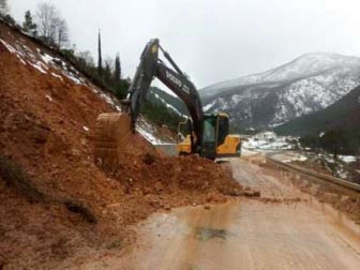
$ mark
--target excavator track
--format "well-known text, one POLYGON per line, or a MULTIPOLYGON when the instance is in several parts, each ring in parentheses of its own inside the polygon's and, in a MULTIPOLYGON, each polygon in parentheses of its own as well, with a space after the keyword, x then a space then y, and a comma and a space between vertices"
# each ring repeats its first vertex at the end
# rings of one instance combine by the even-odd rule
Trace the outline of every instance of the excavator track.
POLYGON ((108 169, 114 169, 118 164, 120 155, 126 148, 127 142, 130 137, 132 133, 131 126, 131 119, 129 115, 121 113, 105 113, 99 115, 96 121, 96 124, 94 138, 94 152, 95 160, 103 166, 108 169))

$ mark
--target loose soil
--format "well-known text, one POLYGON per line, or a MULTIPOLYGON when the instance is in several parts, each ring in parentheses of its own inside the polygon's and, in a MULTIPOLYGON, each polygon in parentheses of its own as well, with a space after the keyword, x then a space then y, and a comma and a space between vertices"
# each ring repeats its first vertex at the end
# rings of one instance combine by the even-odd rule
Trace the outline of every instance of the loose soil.
POLYGON ((138 232, 142 242, 132 252, 120 258, 111 256, 100 258, 90 259, 88 263, 79 268, 70 268, 88 270, 97 269, 122 269, 127 270, 168 269, 177 270, 204 269, 211 270, 226 269, 249 270, 267 269, 286 270, 308 269, 312 270, 327 269, 345 270, 360 269, 360 228, 350 221, 340 212, 336 211, 326 204, 317 202, 313 196, 304 193, 292 184, 290 175, 248 162, 243 159, 232 159, 230 165, 233 169, 234 178, 245 186, 249 185, 261 191, 262 198, 241 198, 240 200, 219 205, 213 205, 209 208, 201 207, 182 207, 168 213, 155 214, 138 226, 138 232), (271 176, 270 170, 274 171, 277 175, 271 176))
MULTIPOLYGON (((156 211, 166 211, 178 206, 224 202, 232 196, 240 195, 242 188, 219 165, 195 156, 174 158, 167 158, 138 134, 133 135, 116 171, 106 172, 93 159, 93 132, 97 115, 115 110, 91 89, 97 88, 89 83, 78 85, 64 76, 62 80, 48 74, 43 74, 30 65, 25 65, 1 43, 0 44, 0 240, 0 269, 61 269, 67 266, 85 262, 89 256, 106 256, 110 251, 120 256, 130 250, 136 236, 130 227, 156 211)), ((52 56, 53 52, 33 42, 21 34, 0 23, 0 38, 10 44, 22 44, 34 51, 40 50, 52 56)))

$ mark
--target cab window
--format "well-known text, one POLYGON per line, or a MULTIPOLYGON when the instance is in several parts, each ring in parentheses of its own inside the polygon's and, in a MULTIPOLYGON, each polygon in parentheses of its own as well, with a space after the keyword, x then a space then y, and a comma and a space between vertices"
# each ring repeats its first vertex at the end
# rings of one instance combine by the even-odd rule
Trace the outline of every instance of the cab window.
POLYGON ((218 145, 220 145, 224 143, 227 135, 228 135, 229 125, 229 121, 227 117, 223 116, 219 116, 218 121, 218 145))
POLYGON ((216 125, 216 118, 207 118, 206 120, 205 118, 204 125, 203 142, 210 142, 214 143, 215 141, 216 131, 215 133, 216 125))

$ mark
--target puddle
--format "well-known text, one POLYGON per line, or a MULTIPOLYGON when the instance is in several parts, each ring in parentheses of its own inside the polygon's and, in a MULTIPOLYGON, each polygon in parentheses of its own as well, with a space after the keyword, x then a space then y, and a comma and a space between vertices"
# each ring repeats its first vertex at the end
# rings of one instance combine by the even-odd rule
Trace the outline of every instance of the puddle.
POLYGON ((198 267, 194 266, 191 266, 187 269, 190 270, 202 270, 198 267))
POLYGON ((196 228, 195 236, 198 241, 206 241, 210 239, 217 238, 222 240, 226 240, 226 239, 229 235, 229 234, 226 230, 220 229, 207 228, 201 227, 197 227, 199 228, 196 228))

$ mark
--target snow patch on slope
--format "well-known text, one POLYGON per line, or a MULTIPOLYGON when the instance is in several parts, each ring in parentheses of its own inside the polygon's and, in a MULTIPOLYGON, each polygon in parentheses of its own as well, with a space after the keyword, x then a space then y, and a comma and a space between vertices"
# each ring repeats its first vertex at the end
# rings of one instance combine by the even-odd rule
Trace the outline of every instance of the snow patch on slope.
MULTIPOLYGON (((24 44, 22 44, 18 39, 13 47, 4 40, 0 39, 0 41, 10 53, 15 55, 20 62, 25 65, 29 64, 31 66, 39 72, 45 75, 48 75, 60 80, 64 83, 70 82, 79 86, 84 86, 96 94, 117 111, 121 113, 121 108, 119 102, 113 95, 104 92, 93 85, 74 68, 66 62, 59 58, 50 55, 38 48, 35 51, 24 44), (66 78, 69 82, 64 82, 66 78)), ((151 124, 147 122, 147 120, 143 118, 136 128, 139 133, 148 141, 153 144, 161 144, 165 142, 157 138, 154 134, 155 130, 151 124)), ((51 96, 44 97, 51 102, 52 100, 51 96)), ((83 127, 84 131, 88 132, 89 131, 87 127, 83 127)), ((171 106, 173 110, 177 110, 171 106)))
POLYGON ((338 157, 342 162, 347 163, 353 163, 357 161, 357 158, 354 156, 347 156, 339 155, 338 157))
POLYGON ((188 117, 187 116, 183 114, 176 108, 168 103, 156 93, 154 94, 156 98, 162 102, 168 109, 170 109, 180 116, 184 117, 188 117))

